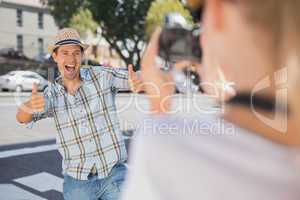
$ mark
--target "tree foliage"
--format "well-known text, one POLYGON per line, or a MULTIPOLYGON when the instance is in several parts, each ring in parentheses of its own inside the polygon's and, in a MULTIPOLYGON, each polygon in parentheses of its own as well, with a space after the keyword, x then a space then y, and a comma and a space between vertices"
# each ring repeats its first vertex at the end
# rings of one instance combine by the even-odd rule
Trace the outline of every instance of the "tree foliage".
POLYGON ((190 22, 192 23, 192 17, 189 11, 183 5, 180 0, 157 0, 152 3, 152 4, 147 14, 146 21, 146 33, 148 38, 157 26, 161 26, 163 23, 165 15, 171 12, 175 12, 179 13, 184 17, 190 22))
POLYGON ((51 13, 60 27, 70 26, 72 17, 81 11, 87 9, 91 12, 93 19, 102 29, 102 35, 112 47, 114 49, 118 52, 121 57, 127 64, 132 63, 136 66, 139 65, 141 53, 144 47, 145 33, 145 19, 152 0, 40 0, 49 7, 51 13))
POLYGON ((61 28, 69 26, 70 21, 74 14, 84 7, 85 1, 81 0, 40 0, 40 2, 48 7, 55 20, 55 21, 59 28, 61 28))
POLYGON ((82 37, 85 37, 87 31, 91 31, 92 33, 96 33, 96 31, 99 26, 99 24, 94 21, 93 18, 92 14, 89 9, 81 9, 75 15, 74 14, 70 20, 69 25, 69 26, 76 29, 82 37))

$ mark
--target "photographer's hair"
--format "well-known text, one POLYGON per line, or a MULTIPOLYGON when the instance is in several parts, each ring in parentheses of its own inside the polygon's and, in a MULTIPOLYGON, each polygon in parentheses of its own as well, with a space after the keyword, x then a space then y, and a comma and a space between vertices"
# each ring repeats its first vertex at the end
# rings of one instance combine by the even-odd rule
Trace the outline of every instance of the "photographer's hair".
POLYGON ((297 114, 300 121, 300 101, 297 93, 300 86, 300 11, 300 0, 220 0, 230 3, 240 7, 241 13, 245 15, 245 22, 254 28, 259 28, 265 32, 273 45, 273 50, 274 58, 278 64, 277 66, 273 66, 275 71, 279 68, 288 67, 289 75, 291 70, 293 76, 289 76, 288 79, 289 84, 294 83, 290 86, 289 101, 291 105, 291 110, 297 114), (291 66, 290 58, 294 59, 291 66))
MULTIPOLYGON (((296 0, 221 0, 223 1, 232 3, 239 7, 241 11, 245 16, 245 22, 257 27, 254 28, 260 28, 265 31, 272 40, 274 44, 274 52, 278 53, 278 58, 282 56, 282 49, 285 44, 287 37, 290 37, 287 32, 288 30, 294 32, 296 36, 300 34, 300 1, 296 0)), ((297 40, 299 38, 293 38, 297 40)))

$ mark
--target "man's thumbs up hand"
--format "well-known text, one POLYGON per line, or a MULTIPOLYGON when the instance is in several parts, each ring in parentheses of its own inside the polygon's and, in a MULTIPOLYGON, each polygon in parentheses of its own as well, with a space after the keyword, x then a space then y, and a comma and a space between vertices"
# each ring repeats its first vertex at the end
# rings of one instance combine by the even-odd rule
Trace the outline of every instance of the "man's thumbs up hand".
POLYGON ((38 92, 38 87, 36 83, 33 83, 32 88, 32 94, 37 94, 38 92))
POLYGON ((141 79, 142 78, 139 78, 137 73, 135 72, 134 72, 132 64, 129 64, 128 67, 128 79, 130 87, 133 92, 137 93, 141 91, 143 91, 143 83, 141 79))
POLYGON ((39 94, 38 93, 38 87, 36 83, 33 83, 32 90, 31 99, 30 97, 29 106, 30 108, 32 113, 39 112, 43 112, 45 107, 45 101, 44 96, 43 96, 39 94))

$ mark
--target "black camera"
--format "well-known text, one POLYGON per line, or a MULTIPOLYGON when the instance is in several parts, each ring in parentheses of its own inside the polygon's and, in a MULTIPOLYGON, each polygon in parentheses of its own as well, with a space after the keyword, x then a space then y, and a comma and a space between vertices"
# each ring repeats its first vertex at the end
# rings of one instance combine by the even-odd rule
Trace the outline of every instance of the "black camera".
POLYGON ((166 15, 163 28, 159 40, 159 56, 165 60, 173 63, 182 60, 189 60, 199 62, 201 61, 202 51, 199 42, 201 31, 200 27, 196 27, 189 25, 183 16, 177 13, 170 13, 166 15))
POLYGON ((162 70, 168 72, 172 70, 175 83, 176 83, 176 87, 179 92, 186 93, 202 91, 200 85, 201 79, 197 71, 192 66, 188 66, 181 71, 173 69, 173 64, 179 61, 186 60, 198 62, 201 62, 202 55, 202 51, 200 45, 200 37, 201 31, 200 27, 196 27, 189 25, 183 16, 177 13, 169 13, 165 18, 164 24, 159 40, 159 56, 165 61, 161 69, 162 70))

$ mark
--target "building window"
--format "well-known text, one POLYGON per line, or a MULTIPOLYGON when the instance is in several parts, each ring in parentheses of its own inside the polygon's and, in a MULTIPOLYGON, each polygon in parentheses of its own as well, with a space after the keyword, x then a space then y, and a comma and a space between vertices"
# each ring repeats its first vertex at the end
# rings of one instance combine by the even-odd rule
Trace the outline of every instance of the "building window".
POLYGON ((38 25, 39 29, 43 29, 44 25, 43 19, 44 17, 43 18, 43 14, 44 13, 40 12, 38 14, 38 25))
POLYGON ((21 9, 17 9, 16 13, 17 17, 17 26, 22 27, 23 25, 23 14, 21 9))
POLYGON ((18 52, 23 53, 23 36, 21 35, 17 35, 17 48, 18 52))
POLYGON ((38 41, 38 49, 39 57, 42 57, 44 54, 44 42, 42 38, 39 38, 38 41))

